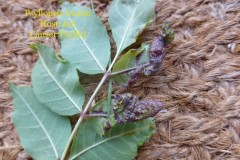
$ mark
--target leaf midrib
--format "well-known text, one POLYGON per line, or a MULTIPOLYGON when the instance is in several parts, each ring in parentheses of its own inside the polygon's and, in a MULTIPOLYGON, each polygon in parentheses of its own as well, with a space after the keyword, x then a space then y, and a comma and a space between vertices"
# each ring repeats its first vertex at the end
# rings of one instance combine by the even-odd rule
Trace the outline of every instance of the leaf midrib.
MULTIPOLYGON (((71 98, 71 96, 69 96, 67 92, 66 92, 64 88, 62 88, 58 81, 57 80, 57 78, 56 80, 52 74, 51 74, 50 70, 49 70, 44 62, 44 61, 40 52, 39 51, 39 56, 43 65, 45 69, 53 80, 54 80, 55 83, 56 81, 56 83, 63 92, 68 98, 72 103, 79 111, 80 113, 81 111, 81 110, 78 106, 71 98)), ((53 50, 51 54, 55 54, 53 50)))
POLYGON ((113 139, 114 139, 130 134, 137 132, 139 130, 141 130, 147 127, 148 126, 146 126, 132 130, 129 131, 115 136, 108 138, 95 144, 88 147, 80 152, 76 154, 72 157, 68 160, 73 160, 82 154, 93 148, 98 146, 104 143, 113 139))
POLYGON ((14 88, 13 91, 17 94, 27 107, 29 109, 33 116, 37 121, 43 130, 47 137, 47 138, 49 141, 51 145, 53 150, 54 150, 54 154, 55 154, 57 160, 59 157, 59 156, 57 152, 57 149, 56 149, 54 144, 50 137, 50 136, 44 126, 41 122, 37 116, 31 108, 30 106, 21 95, 22 94, 18 93, 14 88))
POLYGON ((117 52, 117 56, 120 54, 123 44, 126 38, 128 32, 130 28, 132 20, 134 16, 132 15, 135 15, 136 10, 138 7, 138 5, 135 5, 137 6, 133 9, 135 10, 133 11, 128 24, 127 27, 126 31, 125 32, 121 42, 119 48, 117 52))
POLYGON ((93 58, 96 62, 102 71, 105 72, 105 70, 100 63, 92 51, 88 45, 85 41, 84 39, 83 41, 83 39, 79 33, 78 30, 73 22, 73 20, 69 17, 71 16, 67 16, 70 21, 71 22, 73 26, 75 31, 77 31, 77 33, 81 40, 84 44, 93 58))

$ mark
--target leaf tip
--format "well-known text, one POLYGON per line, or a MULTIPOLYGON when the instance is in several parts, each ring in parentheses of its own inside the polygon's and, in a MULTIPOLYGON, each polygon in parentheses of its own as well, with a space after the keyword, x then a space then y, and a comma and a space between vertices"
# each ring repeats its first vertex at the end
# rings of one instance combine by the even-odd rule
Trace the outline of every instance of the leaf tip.
POLYGON ((30 44, 29 47, 35 51, 38 51, 38 46, 39 48, 40 43, 32 43, 34 44, 30 44))
POLYGON ((168 45, 173 42, 173 41, 175 37, 174 31, 169 24, 168 21, 164 21, 162 27, 161 35, 163 36, 163 39, 165 43, 165 45, 168 45))
POLYGON ((63 57, 59 54, 55 54, 56 59, 60 62, 64 64, 67 64, 69 61, 62 58, 63 57))
POLYGON ((14 91, 12 90, 16 88, 16 85, 12 83, 9 83, 8 87, 11 92, 14 91))

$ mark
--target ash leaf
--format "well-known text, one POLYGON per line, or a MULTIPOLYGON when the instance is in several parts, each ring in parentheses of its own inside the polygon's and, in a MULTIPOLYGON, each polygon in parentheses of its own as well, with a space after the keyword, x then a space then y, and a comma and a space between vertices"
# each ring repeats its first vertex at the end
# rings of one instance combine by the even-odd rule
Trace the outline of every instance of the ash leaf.
POLYGON ((160 37, 155 37, 150 47, 150 49, 145 50, 147 54, 148 52, 149 58, 149 60, 141 63, 140 64, 137 62, 138 65, 136 66, 140 66, 138 68, 128 72, 126 74, 130 77, 126 86, 131 86, 137 82, 140 77, 149 76, 154 74, 158 71, 159 67, 163 60, 166 55, 165 44, 162 36, 158 36, 160 37))
POLYGON ((153 118, 149 118, 144 120, 132 123, 129 123, 121 125, 117 125, 113 127, 107 132, 102 136, 97 133, 94 127, 95 124, 98 124, 98 119, 93 118, 87 120, 83 123, 79 129, 77 134, 73 141, 71 148, 71 152, 70 155, 69 160, 112 160, 133 160, 136 155, 137 155, 138 147, 142 145, 145 141, 149 140, 151 136, 155 131, 155 126, 153 118))
POLYGON ((91 108, 90 108, 89 112, 92 114, 96 114, 101 113, 109 115, 113 114, 112 113, 111 107, 108 103, 108 98, 105 98, 103 99, 97 103, 91 108))
POLYGON ((174 39, 175 35, 174 34, 174 30, 172 29, 167 21, 164 21, 162 27, 162 29, 161 34, 164 40, 165 44, 166 45, 167 45, 171 44, 174 39))
MULTIPOLYGON (((121 71, 122 70, 136 66, 136 59, 139 54, 143 52, 143 48, 139 49, 132 49, 130 50, 120 58, 118 62, 114 65, 113 70, 113 72, 121 71)), ((127 74, 129 72, 127 72, 123 74, 116 75, 113 77, 115 82, 116 83, 120 85, 121 85, 125 86, 124 85, 128 84, 128 82, 130 79, 132 77, 127 74)))
POLYGON ((136 54, 135 55, 131 54, 131 50, 124 55, 123 56, 116 64, 113 71, 117 71, 135 67, 131 70, 119 75, 114 76, 114 79, 117 84, 121 84, 123 86, 127 87, 131 86, 136 83, 139 79, 141 77, 149 76, 155 74, 158 70, 160 65, 164 59, 166 55, 166 51, 165 47, 173 41, 174 37, 174 31, 172 30, 167 22, 164 22, 162 28, 162 32, 161 30, 160 36, 155 37, 151 45, 148 43, 143 43, 138 51, 140 51, 140 53, 136 54), (130 61, 131 63, 128 62, 130 61), (127 63, 122 63, 125 62, 127 63))
POLYGON ((61 13, 67 13, 69 10, 72 13, 77 13, 81 12, 88 13, 88 16, 74 16, 74 14, 69 14, 71 15, 66 14, 62 14, 58 16, 58 22, 63 23, 67 21, 73 25, 73 27, 66 27, 59 25, 58 30, 60 36, 61 44, 61 55, 79 70, 83 73, 93 75, 97 74, 104 73, 109 62, 111 53, 110 50, 110 43, 106 28, 105 27, 100 19, 93 10, 87 7, 72 3, 66 2, 61 5, 61 13), (66 36, 66 33, 76 33, 78 36, 66 36), (96 43, 99 41, 100 43, 96 43))
MULTIPOLYGON (((111 107, 108 102, 108 98, 105 98, 103 99, 94 106, 95 107, 90 108, 89 113, 92 114, 107 114, 105 115, 110 116, 112 114, 112 110, 111 107)), ((97 121, 91 120, 89 120, 94 122, 92 122, 94 130, 102 137, 105 133, 105 131, 104 127, 107 120, 107 118, 105 117, 96 117, 92 119, 97 119, 97 121)), ((91 119, 90 117, 89 119, 91 119)))
POLYGON ((112 101, 113 99, 112 105, 113 103, 112 111, 113 109, 113 114, 109 116, 107 120, 105 126, 106 131, 117 124, 124 124, 129 122, 133 122, 145 119, 151 117, 155 116, 162 108, 162 103, 151 99, 147 100, 140 100, 135 96, 129 93, 124 93, 126 94, 118 94, 113 96, 112 101))

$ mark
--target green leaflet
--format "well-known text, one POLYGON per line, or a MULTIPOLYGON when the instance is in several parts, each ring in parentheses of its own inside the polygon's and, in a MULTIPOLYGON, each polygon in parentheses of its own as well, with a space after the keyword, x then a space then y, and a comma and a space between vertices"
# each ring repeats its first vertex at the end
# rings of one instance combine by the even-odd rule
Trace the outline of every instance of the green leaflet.
POLYGON ((53 111, 61 115, 73 115, 82 112, 82 106, 84 102, 85 98, 84 91, 83 87, 80 85, 79 80, 76 69, 75 69, 68 63, 64 64, 58 61, 56 57, 55 58, 55 53, 53 49, 47 46, 40 44, 36 44, 31 46, 36 49, 39 54, 39 58, 33 70, 32 75, 32 81, 33 89, 37 97, 40 101, 42 103, 48 107, 53 111))
MULTIPOLYGON (((141 64, 144 64, 149 63, 149 49, 150 45, 148 44, 142 44, 141 48, 137 50, 136 49, 132 49, 130 50, 119 59, 116 63, 113 68, 113 72, 121 71, 131 68, 139 66, 139 68, 141 64)), ((124 85, 125 87, 128 83, 128 82, 132 77, 125 72, 126 73, 118 74, 113 76, 115 83, 119 85, 124 85)))
POLYGON ((114 40, 115 40, 118 49, 117 53, 120 54, 122 50, 123 50, 127 47, 135 42, 138 36, 146 26, 147 24, 153 20, 154 16, 154 12, 155 0, 114 0, 110 8, 109 17, 109 23, 112 30, 114 40))
POLYGON ((108 97, 103 99, 102 100, 95 104, 95 107, 94 105, 91 109, 90 107, 90 112, 103 112, 107 114, 107 115, 111 115, 112 114, 112 110, 111 107, 108 102, 108 97))
POLYGON ((77 69, 78 76, 81 81, 81 84, 84 86, 90 85, 96 83, 100 82, 102 77, 103 77, 103 74, 99 74, 91 75, 83 73, 78 70, 77 69))
MULTIPOLYGON (((130 50, 119 59, 115 64, 113 68, 113 72, 120 71, 130 68, 134 67, 135 65, 136 60, 137 56, 144 50, 138 50, 132 49, 130 50)), ((120 74, 116 75, 113 77, 116 84, 120 85, 121 84, 127 83, 130 77, 125 73, 124 74, 120 74)))
POLYGON ((30 155, 37 160, 56 160, 60 158, 67 141, 71 133, 71 127, 69 119, 58 115, 51 111, 46 107, 39 102, 35 96, 31 87, 17 87, 11 84, 10 89, 13 97, 14 111, 12 115, 12 119, 19 135, 21 143, 23 147, 27 152, 30 155))
POLYGON ((150 58, 149 55, 150 44, 148 43, 143 43, 141 46, 141 48, 143 51, 139 57, 138 58, 136 64, 137 62, 137 65, 149 63, 150 58))
POLYGON ((92 125, 90 126, 94 128, 95 132, 96 132, 102 137, 105 133, 104 127, 106 122, 106 118, 101 117, 98 117, 94 118, 89 118, 89 124, 92 125))
POLYGON ((105 130, 108 130, 117 124, 125 124, 129 122, 135 122, 141 120, 146 119, 150 117, 154 117, 162 108, 162 106, 161 102, 150 99, 146 100, 140 100, 135 96, 129 93, 125 93, 123 94, 116 94, 112 96, 112 110, 113 114, 109 115, 104 127, 105 130))
POLYGON ((165 44, 166 45, 167 45, 171 44, 175 37, 174 30, 172 29, 167 21, 164 21, 162 27, 162 29, 161 34, 164 40, 165 44))
POLYGON ((154 122, 152 118, 150 118, 145 120, 133 123, 129 123, 122 125, 117 125, 111 129, 102 137, 98 134, 97 134, 95 130, 89 123, 93 123, 90 120, 82 124, 76 137, 73 142, 71 150, 71 155, 69 160, 127 160, 132 160, 136 155, 138 146, 142 145, 145 141, 149 139, 154 132, 154 122))
MULTIPOLYGON (((94 106, 91 108, 90 109, 90 113, 93 114, 99 114, 97 113, 103 114, 107 114, 105 115, 110 116, 112 113, 112 109, 109 103, 108 97, 106 98, 105 98, 99 102, 94 106)), ((107 120, 107 117, 99 117, 97 118, 98 120, 93 119, 93 118, 88 121, 92 121, 88 123, 92 123, 92 125, 95 130, 98 134, 102 136, 105 132, 104 127, 107 120)))
POLYGON ((95 15, 94 11, 86 7, 84 7, 76 3, 72 4, 65 2, 62 6, 62 10, 61 10, 64 14, 58 17, 58 22, 61 23, 67 22, 72 24, 74 27, 65 27, 59 26, 58 29, 62 47, 61 50, 61 54, 64 58, 68 60, 78 68, 82 73, 91 74, 104 73, 109 62, 110 58, 110 43, 108 35, 106 29, 102 23, 99 17, 95 15), (80 13, 85 13, 90 16, 81 16, 67 15, 67 13, 75 13, 73 12, 80 13), (75 38, 67 37, 67 33, 76 33, 78 37, 75 38))

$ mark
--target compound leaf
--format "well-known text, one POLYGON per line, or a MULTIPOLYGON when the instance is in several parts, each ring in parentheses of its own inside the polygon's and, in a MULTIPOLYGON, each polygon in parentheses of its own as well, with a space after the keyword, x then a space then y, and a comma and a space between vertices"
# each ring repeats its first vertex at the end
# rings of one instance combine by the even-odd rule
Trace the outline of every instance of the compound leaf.
POLYGON ((56 160, 60 158, 69 137, 71 133, 71 127, 69 119, 65 117, 58 115, 50 110, 38 101, 33 92, 32 88, 28 87, 17 87, 12 84, 11 83, 10 88, 13 97, 14 111, 12 115, 12 119, 20 138, 21 143, 23 147, 27 152, 30 155, 35 159, 40 160, 56 160))

